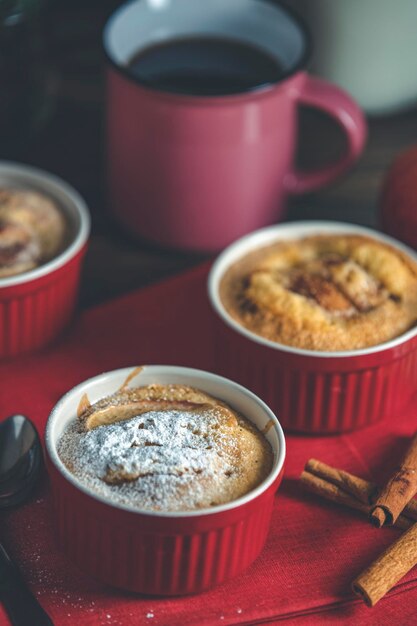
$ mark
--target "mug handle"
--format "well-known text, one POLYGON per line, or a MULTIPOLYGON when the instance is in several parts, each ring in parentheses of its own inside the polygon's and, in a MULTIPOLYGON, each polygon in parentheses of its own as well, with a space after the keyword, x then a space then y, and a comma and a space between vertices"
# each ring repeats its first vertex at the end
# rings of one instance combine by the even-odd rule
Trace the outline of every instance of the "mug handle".
POLYGON ((325 80, 304 73, 304 79, 294 94, 299 103, 319 109, 330 115, 341 127, 346 135, 347 143, 347 148, 343 156, 336 163, 332 163, 319 169, 305 172, 294 170, 287 174, 285 181, 287 191, 292 194, 301 194, 315 190, 327 184, 336 178, 351 166, 362 152, 367 136, 367 125, 364 114, 356 102, 343 90, 325 80))

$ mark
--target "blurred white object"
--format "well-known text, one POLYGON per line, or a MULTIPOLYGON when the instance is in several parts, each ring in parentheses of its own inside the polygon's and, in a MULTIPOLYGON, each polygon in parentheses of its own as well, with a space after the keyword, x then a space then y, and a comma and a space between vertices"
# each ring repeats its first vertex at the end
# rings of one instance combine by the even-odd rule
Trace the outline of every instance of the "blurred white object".
POLYGON ((383 114, 407 108, 417 103, 417 0, 322 0, 287 0, 286 4, 295 9, 307 23, 312 35, 313 54, 310 69, 315 73, 338 84, 349 92, 368 113, 383 114))

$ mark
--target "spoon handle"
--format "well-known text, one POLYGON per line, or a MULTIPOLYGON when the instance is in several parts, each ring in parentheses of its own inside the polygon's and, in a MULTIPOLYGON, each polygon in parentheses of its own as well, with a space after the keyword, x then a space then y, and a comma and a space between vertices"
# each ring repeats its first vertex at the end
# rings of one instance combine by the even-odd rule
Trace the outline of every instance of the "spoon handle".
POLYGON ((53 626, 53 622, 27 587, 16 566, 11 560, 2 544, 0 542, 0 598, 7 612, 13 626, 53 626))

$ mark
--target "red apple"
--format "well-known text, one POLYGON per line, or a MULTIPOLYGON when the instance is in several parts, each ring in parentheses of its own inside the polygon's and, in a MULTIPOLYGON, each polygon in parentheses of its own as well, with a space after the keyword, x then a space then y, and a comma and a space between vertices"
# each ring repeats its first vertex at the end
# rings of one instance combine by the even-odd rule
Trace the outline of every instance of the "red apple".
POLYGON ((413 146, 398 156, 389 169, 383 184, 380 207, 382 226, 386 233, 400 240, 417 249, 417 146, 413 146))

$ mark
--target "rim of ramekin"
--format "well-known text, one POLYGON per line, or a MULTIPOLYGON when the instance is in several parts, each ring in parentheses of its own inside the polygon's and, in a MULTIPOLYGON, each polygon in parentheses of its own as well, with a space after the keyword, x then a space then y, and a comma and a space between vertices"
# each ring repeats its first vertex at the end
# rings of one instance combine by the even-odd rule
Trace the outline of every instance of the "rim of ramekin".
POLYGON ((393 339, 375 346, 353 350, 337 351, 323 351, 298 348, 269 340, 252 332, 241 325, 229 315, 222 303, 219 294, 219 286, 222 278, 231 265, 250 252, 278 241, 327 232, 346 234, 363 234, 387 244, 408 255, 417 263, 417 253, 409 247, 393 238, 370 228, 349 223, 333 221, 315 221, 311 220, 291 222, 270 226, 251 233, 239 239, 222 251, 213 264, 208 279, 208 294, 212 307, 226 325, 250 340, 260 345, 287 353, 301 356, 321 358, 339 358, 354 357, 373 354, 394 348, 406 342, 417 335, 417 325, 413 328, 393 339), (286 237, 278 236, 289 233, 286 237))
POLYGON ((77 395, 81 397, 86 386, 101 379, 123 375, 127 378, 135 368, 129 367, 108 371, 87 379, 64 394, 51 411, 47 423, 45 433, 45 446, 51 462, 63 477, 76 488, 92 499, 116 509, 140 515, 157 518, 193 518, 216 514, 238 508, 254 500, 267 490, 275 481, 283 469, 286 453, 285 437, 280 423, 273 411, 255 394, 237 383, 221 376, 202 370, 177 366, 163 365, 144 365, 142 370, 162 370, 166 373, 200 376, 202 379, 209 380, 233 387, 236 391, 254 400, 272 422, 279 441, 279 450, 274 450, 275 460, 273 469, 260 485, 243 496, 235 500, 221 505, 190 511, 152 511, 113 502, 90 489, 84 485, 68 470, 59 457, 52 434, 52 430, 55 422, 58 418, 61 408, 70 395, 77 395))
POLYGON ((58 255, 35 269, 10 277, 0 278, 0 289, 34 281, 60 268, 69 262, 83 248, 89 237, 91 222, 90 215, 86 204, 82 197, 73 187, 57 176, 35 167, 7 161, 0 161, 0 179, 10 177, 12 183, 20 182, 29 189, 32 183, 34 191, 44 192, 60 204, 65 206, 68 213, 77 217, 79 224, 70 244, 58 255))

